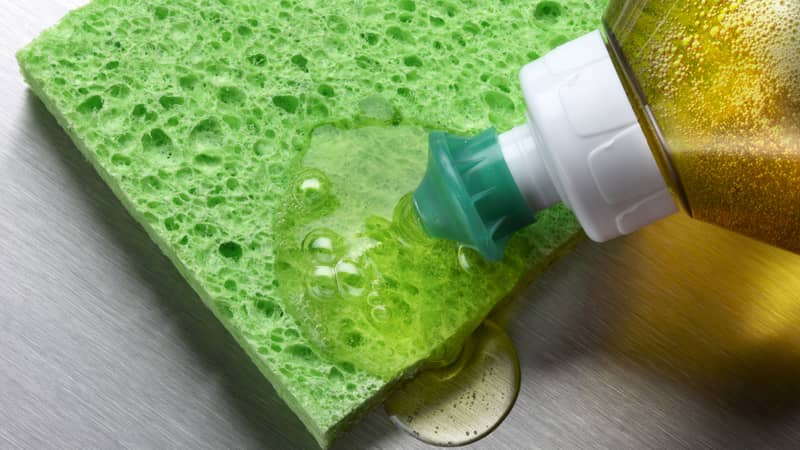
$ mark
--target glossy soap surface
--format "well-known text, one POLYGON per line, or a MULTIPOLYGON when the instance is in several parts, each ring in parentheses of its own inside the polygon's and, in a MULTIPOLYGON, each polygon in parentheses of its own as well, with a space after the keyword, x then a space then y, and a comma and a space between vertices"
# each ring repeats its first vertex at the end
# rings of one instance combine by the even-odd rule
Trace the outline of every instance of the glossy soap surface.
POLYGON ((535 230, 575 227, 567 211, 556 209, 544 214, 540 225, 513 238, 502 263, 489 263, 474 250, 452 242, 428 237, 422 229, 410 196, 426 170, 427 134, 423 129, 410 126, 370 127, 344 131, 329 126, 316 130, 301 164, 291 171, 292 187, 283 203, 286 208, 277 223, 276 263, 279 295, 287 301, 287 307, 320 352, 333 361, 349 364, 387 381, 422 361, 446 360, 500 299, 513 289, 531 261, 539 260, 557 247, 559 243, 535 230))

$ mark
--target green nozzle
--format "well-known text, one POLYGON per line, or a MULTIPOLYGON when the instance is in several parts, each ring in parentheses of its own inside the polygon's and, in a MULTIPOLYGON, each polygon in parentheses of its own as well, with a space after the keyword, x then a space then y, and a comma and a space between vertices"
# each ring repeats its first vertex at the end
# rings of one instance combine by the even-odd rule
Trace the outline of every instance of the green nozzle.
POLYGON ((472 138, 463 138, 443 132, 431 132, 429 139, 429 158, 427 171, 414 196, 414 202, 424 228, 428 234, 434 237, 453 240, 478 250, 485 258, 495 261, 501 260, 510 236, 518 230, 534 222, 535 218, 518 188, 505 161, 494 129, 490 129, 472 138))

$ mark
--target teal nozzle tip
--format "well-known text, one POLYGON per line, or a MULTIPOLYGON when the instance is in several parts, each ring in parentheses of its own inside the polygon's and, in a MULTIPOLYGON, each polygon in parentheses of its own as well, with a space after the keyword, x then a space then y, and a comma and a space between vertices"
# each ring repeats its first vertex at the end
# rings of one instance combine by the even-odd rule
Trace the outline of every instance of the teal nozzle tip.
POLYGON ((472 138, 463 138, 443 132, 432 132, 429 137, 429 155, 427 171, 420 185, 414 194, 414 203, 425 231, 431 236, 456 241, 478 250, 487 260, 498 261, 502 259, 506 245, 514 232, 534 222, 535 218, 518 188, 505 161, 494 129, 490 129, 472 138))

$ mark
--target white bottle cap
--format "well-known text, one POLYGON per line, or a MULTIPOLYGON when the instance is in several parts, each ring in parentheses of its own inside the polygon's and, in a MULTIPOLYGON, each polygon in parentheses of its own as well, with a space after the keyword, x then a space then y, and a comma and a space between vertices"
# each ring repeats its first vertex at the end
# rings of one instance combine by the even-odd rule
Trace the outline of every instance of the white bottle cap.
POLYGON ((522 69, 521 82, 530 122, 501 135, 499 139, 503 154, 514 180, 533 211, 538 211, 561 200, 575 213, 590 239, 602 242, 634 231, 652 222, 676 212, 677 208, 663 179, 599 30, 563 45, 522 69))

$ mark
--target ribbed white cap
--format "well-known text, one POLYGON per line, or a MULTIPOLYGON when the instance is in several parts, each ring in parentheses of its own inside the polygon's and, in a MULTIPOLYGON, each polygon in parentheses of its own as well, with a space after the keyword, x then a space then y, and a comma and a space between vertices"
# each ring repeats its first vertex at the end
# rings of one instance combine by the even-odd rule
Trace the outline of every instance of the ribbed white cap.
POLYGON ((500 145, 515 182, 533 210, 539 210, 561 200, 574 212, 590 238, 596 241, 605 241, 629 233, 678 211, 663 179, 599 31, 595 31, 562 46, 524 67, 521 73, 521 82, 528 109, 529 123, 499 136, 500 145))

